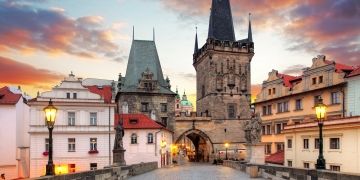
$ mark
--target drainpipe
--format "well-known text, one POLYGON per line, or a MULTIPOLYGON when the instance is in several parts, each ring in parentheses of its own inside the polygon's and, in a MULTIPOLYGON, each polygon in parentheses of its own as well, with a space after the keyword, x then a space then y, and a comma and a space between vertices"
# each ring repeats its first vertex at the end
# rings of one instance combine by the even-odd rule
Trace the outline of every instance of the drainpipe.
POLYGON ((155 133, 155 156, 157 156, 157 134, 161 132, 161 130, 160 130, 156 132, 155 133))
POLYGON ((109 124, 108 129, 109 143, 109 166, 111 166, 111 107, 109 103, 109 124))
POLYGON ((341 91, 342 93, 342 117, 345 118, 345 91, 343 87, 341 91))

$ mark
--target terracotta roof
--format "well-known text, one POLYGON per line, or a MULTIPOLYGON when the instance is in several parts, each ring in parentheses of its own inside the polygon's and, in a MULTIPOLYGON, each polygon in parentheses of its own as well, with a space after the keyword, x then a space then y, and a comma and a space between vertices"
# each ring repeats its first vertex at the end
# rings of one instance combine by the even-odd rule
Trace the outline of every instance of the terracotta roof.
POLYGON ((360 75, 360 66, 358 67, 350 73, 347 77, 352 77, 360 75))
POLYGON ((96 86, 84 86, 89 89, 90 92, 97 94, 104 98, 105 103, 111 103, 112 97, 112 90, 111 86, 100 86, 102 87, 96 86))
POLYGON ((354 70, 354 67, 347 65, 339 63, 338 63, 334 61, 325 60, 324 62, 328 64, 335 64, 336 73, 337 72, 346 71, 350 71, 354 70))
POLYGON ((117 125, 119 120, 123 120, 123 125, 124 129, 161 129, 165 128, 165 127, 159 124, 147 116, 143 114, 115 114, 115 126, 117 125), (132 120, 137 120, 137 122, 135 123, 131 123, 130 121, 132 120))
POLYGON ((0 89, 0 104, 7 105, 15 105, 19 100, 22 96, 21 94, 14 94, 12 91, 11 93, 10 89, 6 86, 0 89))
POLYGON ((299 78, 299 77, 289 75, 285 74, 278 73, 278 77, 283 79, 284 86, 292 88, 291 87, 293 86, 291 82, 292 81, 299 78))
POLYGON ((284 151, 279 151, 275 153, 270 155, 271 156, 266 157, 265 160, 266 163, 276 164, 283 165, 284 163, 284 151))

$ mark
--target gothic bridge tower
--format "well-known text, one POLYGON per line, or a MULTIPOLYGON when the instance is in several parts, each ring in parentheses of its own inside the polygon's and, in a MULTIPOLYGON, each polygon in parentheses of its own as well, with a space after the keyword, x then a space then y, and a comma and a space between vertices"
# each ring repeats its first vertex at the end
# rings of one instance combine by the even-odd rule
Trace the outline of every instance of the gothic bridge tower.
POLYGON ((197 114, 207 114, 215 120, 234 120, 249 119, 250 115, 251 72, 250 69, 251 60, 254 55, 254 44, 252 38, 251 22, 249 21, 248 38, 240 40, 236 40, 235 36, 231 9, 229 0, 213 0, 212 3, 207 42, 199 50, 198 46, 197 33, 195 39, 195 45, 193 57, 193 64, 196 70, 197 84, 197 114))
POLYGON ((225 150, 229 149, 229 158, 246 159, 246 143, 244 127, 246 120, 250 120, 251 112, 250 108, 251 86, 250 66, 252 57, 254 56, 254 44, 252 38, 251 23, 249 18, 249 26, 247 38, 240 40, 236 40, 230 4, 229 0, 212 0, 212 5, 210 17, 207 42, 199 49, 197 35, 195 37, 195 45, 193 57, 193 65, 196 69, 197 85, 197 100, 196 105, 197 113, 190 116, 184 116, 176 117, 175 140, 176 144, 186 144, 190 141, 194 146, 195 153, 194 160, 199 161, 212 162, 213 159, 219 158, 220 154, 224 155, 225 150))

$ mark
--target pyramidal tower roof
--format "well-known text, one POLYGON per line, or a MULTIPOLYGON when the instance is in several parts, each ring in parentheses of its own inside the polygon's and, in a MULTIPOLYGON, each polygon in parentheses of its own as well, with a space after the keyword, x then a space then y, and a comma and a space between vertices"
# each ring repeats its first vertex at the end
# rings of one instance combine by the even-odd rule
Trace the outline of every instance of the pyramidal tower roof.
POLYGON ((212 4, 210 17, 209 24, 208 38, 212 38, 214 39, 221 40, 236 41, 235 36, 233 22, 230 3, 229 0, 212 0, 212 4))
POLYGON ((167 84, 166 80, 164 78, 155 42, 146 40, 134 40, 133 39, 127 66, 126 74, 122 90, 120 91, 127 92, 136 92, 138 87, 139 81, 142 77, 143 72, 149 71, 153 73, 153 80, 157 80, 160 87, 160 93, 169 93, 174 94, 166 88, 167 84))

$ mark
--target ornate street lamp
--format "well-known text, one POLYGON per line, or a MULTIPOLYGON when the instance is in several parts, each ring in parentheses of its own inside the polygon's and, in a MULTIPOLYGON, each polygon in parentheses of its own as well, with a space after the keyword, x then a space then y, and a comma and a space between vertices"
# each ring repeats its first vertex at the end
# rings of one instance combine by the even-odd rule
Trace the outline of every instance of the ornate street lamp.
POLYGON ((325 104, 323 104, 323 101, 321 97, 318 100, 316 107, 315 105, 316 114, 316 118, 318 122, 319 130, 319 155, 317 160, 316 169, 326 169, 326 163, 323 154, 323 136, 322 132, 323 124, 325 119, 326 113, 326 108, 327 108, 325 104))
POLYGON ((53 156, 52 137, 52 131, 54 127, 56 115, 57 110, 50 99, 49 104, 48 106, 43 109, 45 113, 45 121, 47 126, 49 130, 49 154, 48 163, 46 166, 46 176, 51 176, 55 175, 54 166, 52 156, 53 156))
POLYGON ((226 152, 225 157, 226 160, 228 160, 227 152, 229 145, 229 143, 225 143, 226 152))

